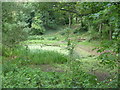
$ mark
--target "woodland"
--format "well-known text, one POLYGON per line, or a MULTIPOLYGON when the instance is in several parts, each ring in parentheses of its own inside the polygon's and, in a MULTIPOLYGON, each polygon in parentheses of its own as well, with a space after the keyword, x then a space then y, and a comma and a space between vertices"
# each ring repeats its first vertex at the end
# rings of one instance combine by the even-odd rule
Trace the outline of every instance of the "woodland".
POLYGON ((0 45, 0 50, 3 50, 0 54, 0 64, 2 64, 2 74, 1 72, 2 80, 2 88, 119 88, 119 81, 120 47, 120 2, 1 2, 2 10, 2 42, 0 45))

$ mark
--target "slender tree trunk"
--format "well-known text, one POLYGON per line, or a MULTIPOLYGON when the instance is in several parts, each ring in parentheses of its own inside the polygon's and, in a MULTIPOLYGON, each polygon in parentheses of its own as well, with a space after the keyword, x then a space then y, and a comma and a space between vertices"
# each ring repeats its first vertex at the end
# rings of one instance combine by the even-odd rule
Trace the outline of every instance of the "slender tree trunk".
POLYGON ((100 22, 99 31, 99 39, 101 39, 102 35, 102 24, 100 22))
POLYGON ((71 27, 71 15, 69 13, 69 27, 71 27))
POLYGON ((76 25, 78 22, 78 18, 76 16, 76 25))
POLYGON ((112 30, 110 28, 109 33, 109 40, 112 40, 112 30))
POLYGON ((83 26, 82 22, 82 18, 81 17, 80 22, 81 28, 83 26))

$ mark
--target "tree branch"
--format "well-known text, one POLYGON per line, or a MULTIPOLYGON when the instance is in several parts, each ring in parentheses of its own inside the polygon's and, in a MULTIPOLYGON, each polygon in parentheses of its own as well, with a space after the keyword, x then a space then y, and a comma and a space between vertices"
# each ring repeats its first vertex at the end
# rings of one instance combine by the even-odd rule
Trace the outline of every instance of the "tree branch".
POLYGON ((76 11, 69 10, 65 9, 59 9, 61 10, 73 13, 77 14, 79 16, 86 16, 91 14, 93 13, 84 14, 80 14, 76 11))

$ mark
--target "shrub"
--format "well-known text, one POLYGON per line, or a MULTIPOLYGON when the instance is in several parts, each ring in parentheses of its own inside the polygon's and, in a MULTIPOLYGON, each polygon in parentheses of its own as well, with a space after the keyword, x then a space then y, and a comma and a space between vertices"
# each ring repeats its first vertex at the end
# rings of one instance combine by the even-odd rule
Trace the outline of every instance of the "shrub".
POLYGON ((35 35, 39 35, 44 34, 45 30, 45 29, 42 23, 43 22, 40 18, 40 15, 36 15, 33 20, 32 26, 31 29, 32 27, 30 34, 35 35))

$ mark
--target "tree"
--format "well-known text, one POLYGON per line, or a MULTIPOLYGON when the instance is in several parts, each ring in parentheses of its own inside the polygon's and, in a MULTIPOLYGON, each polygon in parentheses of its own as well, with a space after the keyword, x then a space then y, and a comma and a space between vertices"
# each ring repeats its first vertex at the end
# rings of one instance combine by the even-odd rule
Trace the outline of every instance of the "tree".
POLYGON ((27 24, 24 19, 24 18, 26 15, 24 12, 24 5, 23 3, 19 4, 21 3, 9 2, 3 2, 2 5, 2 33, 3 37, 2 38, 3 54, 4 56, 5 52, 7 52, 8 49, 11 49, 12 52, 12 49, 16 46, 14 45, 19 44, 19 42, 27 39, 27 35, 28 35, 27 33, 29 29, 27 26, 27 24))
POLYGON ((32 27, 31 25, 32 30, 32 34, 36 34, 39 35, 44 33, 45 31, 45 30, 42 23, 43 21, 41 19, 41 15, 39 14, 37 15, 33 18, 32 27))

